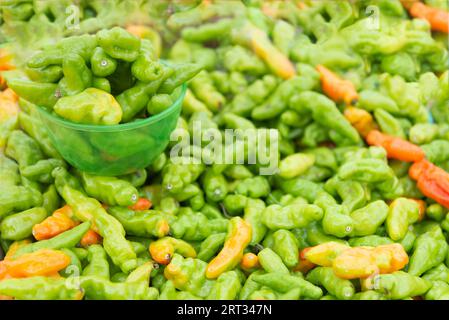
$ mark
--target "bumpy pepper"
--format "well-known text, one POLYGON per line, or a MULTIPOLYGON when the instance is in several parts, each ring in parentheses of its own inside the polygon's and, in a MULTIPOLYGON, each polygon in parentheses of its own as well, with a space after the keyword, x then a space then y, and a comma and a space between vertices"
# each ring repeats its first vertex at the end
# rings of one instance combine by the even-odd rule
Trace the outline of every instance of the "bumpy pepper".
POLYGON ((5 155, 16 160, 19 165, 19 168, 22 169, 26 167, 34 164, 39 161, 43 159, 43 155, 36 141, 23 132, 24 131, 15 130, 10 133, 5 151, 5 155))
POLYGON ((84 60, 81 56, 77 54, 70 53, 64 57, 62 65, 62 69, 64 74, 64 78, 59 82, 59 87, 63 95, 75 95, 81 92, 87 88, 91 87, 92 83, 92 72, 87 66, 84 60))
POLYGON ((41 207, 37 207, 20 212, 10 215, 1 221, 0 226, 1 239, 16 240, 21 240, 31 236, 33 226, 43 221, 47 217, 47 213, 45 209, 41 207))
POLYGON ((280 170, 278 174, 283 178, 290 179, 302 174, 307 171, 311 167, 312 167, 315 161, 315 156, 311 154, 295 153, 297 154, 290 155, 285 158, 280 162, 279 169, 280 170))
POLYGON ((353 107, 349 107, 344 109, 344 116, 359 133, 362 137, 366 137, 369 132, 378 128, 373 118, 370 113, 362 109, 357 108, 353 107))
POLYGON ((104 91, 94 88, 89 88, 77 94, 70 96, 64 97, 58 100, 54 107, 54 111, 59 115, 64 118, 75 122, 87 124, 96 124, 111 125, 118 124, 122 119, 122 115, 123 113, 121 107, 112 95, 104 91))
POLYGON ((199 241, 204 239, 214 233, 220 233, 228 230, 229 220, 221 218, 222 219, 215 219, 209 220, 205 215, 200 212, 194 212, 188 208, 182 208, 178 214, 176 219, 170 224, 170 228, 171 232, 175 238, 182 239, 188 241, 199 241))
POLYGON ((203 67, 199 64, 193 63, 183 63, 181 64, 173 65, 174 71, 173 75, 172 75, 162 83, 161 87, 159 88, 158 92, 167 94, 171 94, 175 89, 184 83, 192 79, 197 79, 199 74, 203 67))
POLYGON ((431 285, 429 281, 402 271, 397 271, 391 274, 386 274, 378 275, 362 280, 362 287, 366 290, 372 290, 384 294, 387 298, 395 300, 422 295, 427 292, 431 285))
POLYGON ((410 259, 408 271, 411 275, 419 276, 428 270, 444 261, 447 253, 447 243, 440 227, 436 227, 422 234, 415 240, 413 253, 410 259))
POLYGON ((354 223, 353 226, 352 236, 364 236, 374 234, 376 230, 379 226, 383 224, 388 215, 388 207, 386 203, 382 200, 378 200, 368 204, 364 207, 356 210, 350 213, 350 217, 352 218, 354 223))
POLYGON ((265 208, 265 204, 262 200, 258 199, 252 199, 248 198, 245 205, 244 210, 244 214, 243 218, 251 227, 252 233, 251 240, 250 244, 254 245, 258 243, 263 239, 265 235, 267 230, 266 226, 262 223, 262 214, 265 208))
POLYGON ((272 272, 283 273, 288 274, 289 272, 288 268, 286 266, 279 255, 271 249, 269 248, 263 248, 258 254, 259 262, 263 269, 267 272, 272 272))
POLYGON ((349 246, 338 242, 331 241, 312 247, 306 248, 301 251, 301 257, 315 264, 320 265, 326 267, 331 267, 335 258, 343 252, 351 248, 349 246))
POLYGON ((271 189, 270 185, 265 177, 261 176, 255 176, 257 177, 249 178, 245 179, 238 184, 234 193, 246 196, 252 198, 258 198, 265 197, 269 194, 271 189))
POLYGON ((348 139, 353 143, 356 144, 360 142, 360 137, 358 133, 351 125, 348 121, 340 112, 334 102, 323 95, 312 91, 306 91, 293 96, 290 100, 290 107, 301 113, 307 112, 311 112, 313 119, 318 123, 335 131, 342 136, 348 139))
POLYGON ((201 244, 198 254, 197 258, 207 262, 221 249, 225 241, 226 237, 226 233, 214 233, 216 234, 212 234, 202 241, 201 244))
POLYGON ((57 84, 49 83, 43 83, 33 82, 28 80, 22 79, 12 79, 8 81, 8 86, 24 99, 30 102, 43 107, 51 109, 56 103, 61 96, 59 89, 57 84))
POLYGON ((0 282, 0 294, 11 296, 17 299, 28 300, 82 300, 84 294, 80 287, 75 287, 64 278, 60 278, 36 276, 34 277, 19 279, 7 279, 0 282))
POLYGON ((228 271, 221 274, 217 279, 214 285, 211 290, 210 294, 207 297, 208 300, 231 300, 235 299, 238 295, 242 286, 241 287, 240 279, 236 271, 228 271))
POLYGON ((376 109, 374 112, 375 119, 383 133, 393 137, 396 137, 401 139, 405 139, 405 133, 402 127, 400 122, 388 112, 382 109, 376 109))
POLYGON ((92 198, 87 197, 80 192, 68 186, 64 186, 62 192, 62 196, 67 203, 73 210, 76 217, 83 221, 91 221, 94 226, 94 231, 97 231, 103 238, 103 244, 104 248, 114 263, 120 267, 125 272, 135 268, 137 263, 136 259, 136 255, 131 246, 125 239, 125 230, 118 220, 106 212, 98 201, 92 198))
POLYGON ((37 191, 35 189, 23 186, 6 186, 0 188, 0 218, 15 211, 20 211, 42 205, 42 195, 37 191))
POLYGON ((429 291, 425 294, 425 300, 449 300, 449 284, 443 281, 436 281, 432 282, 432 286, 429 291))
POLYGON ((205 168, 204 163, 197 164, 191 159, 185 159, 190 161, 186 164, 169 162, 164 168, 162 172, 163 179, 162 182, 163 187, 173 193, 179 192, 187 185, 195 181, 204 170, 205 168))
POLYGON ((187 291, 197 296, 204 298, 209 294, 212 288, 214 281, 207 278, 205 274, 206 273, 207 263, 199 259, 185 258, 175 253, 169 265, 168 264, 164 270, 165 279, 173 281, 174 286, 178 289, 187 291))
POLYGON ((312 299, 319 299, 323 294, 321 289, 310 282, 305 280, 298 276, 283 273, 271 272, 266 274, 254 275, 253 280, 261 285, 269 287, 279 292, 287 292, 295 288, 301 288, 301 297, 312 299))
POLYGON ((409 225, 413 224, 418 220, 419 216, 419 207, 417 202, 413 200, 405 198, 396 198, 390 205, 386 222, 387 231, 389 236, 392 240, 397 241, 403 239, 408 230, 409 225))
POLYGON ((109 56, 101 47, 97 47, 94 51, 90 61, 92 71, 95 76, 100 77, 105 77, 110 75, 114 73, 117 67, 117 61, 109 56))
POLYGON ((207 278, 212 279, 217 277, 224 272, 231 269, 238 264, 241 259, 244 250, 251 240, 251 226, 242 219, 238 217, 234 217, 230 221, 227 238, 222 249, 216 257, 209 262, 206 271, 207 278))
POLYGON ((315 285, 319 285, 324 287, 331 294, 337 297, 338 299, 347 300, 351 299, 355 293, 355 288, 353 284, 348 280, 342 279, 336 276, 332 268, 326 267, 318 267, 311 270, 307 275, 306 279, 315 285))
POLYGON ((130 33, 123 29, 118 27, 115 27, 109 30, 103 30, 97 33, 96 35, 98 43, 107 54, 113 58, 123 60, 129 62, 136 60, 138 56, 141 44, 139 38, 130 33))
POLYGON ((158 296, 158 292, 157 289, 148 286, 148 284, 141 282, 136 282, 114 283, 106 279, 96 276, 83 276, 79 278, 81 287, 85 293, 86 298, 94 300, 156 300, 158 296))
POLYGON ((303 204, 298 204, 288 205, 283 207, 275 204, 267 207, 262 214, 262 222, 270 229, 286 229, 301 228, 307 226, 310 222, 322 220, 323 215, 323 210, 319 207, 315 205, 303 204))
POLYGON ((111 206, 131 206, 137 203, 138 197, 138 191, 132 184, 127 181, 112 177, 107 177, 90 175, 84 172, 80 172, 80 176, 84 189, 88 195, 93 197, 111 206))
POLYGON ((280 229, 273 233, 273 245, 272 247, 273 251, 277 253, 281 258, 285 265, 289 268, 291 268, 297 265, 299 261, 299 249, 298 242, 295 237, 293 233, 287 230, 280 229))
POLYGON ((88 257, 87 255, 88 264, 84 268, 82 274, 84 276, 93 276, 100 277, 108 280, 110 276, 109 271, 109 264, 107 258, 106 253, 102 246, 98 245, 91 245, 88 249, 88 257))
POLYGON ((206 71, 201 71, 196 77, 191 80, 190 86, 196 97, 205 103, 208 108, 213 112, 217 112, 224 106, 226 102, 226 98, 220 93, 214 85, 210 76, 206 71))
POLYGON ((51 159, 40 160, 34 164, 26 167, 21 170, 21 175, 31 180, 39 182, 48 184, 53 182, 52 171, 57 167, 65 167, 66 165, 64 161, 59 159, 53 159, 49 158, 51 159))
POLYGON ((196 257, 196 252, 194 248, 188 243, 182 240, 177 239, 172 237, 165 237, 151 243, 149 249, 151 255, 154 260, 158 263, 165 265, 169 264, 172 258, 175 253, 179 254, 185 257, 194 258, 196 257))

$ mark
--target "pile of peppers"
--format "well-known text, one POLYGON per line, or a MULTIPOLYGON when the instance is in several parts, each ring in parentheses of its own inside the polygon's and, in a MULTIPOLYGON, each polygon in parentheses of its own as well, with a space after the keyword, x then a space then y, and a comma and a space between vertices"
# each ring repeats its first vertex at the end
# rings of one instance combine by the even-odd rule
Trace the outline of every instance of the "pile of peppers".
MULTIPOLYGON (((333 1, 301 0, 270 1, 204 0, 147 7, 139 0, 140 15, 168 16, 162 25, 123 19, 109 25, 100 15, 83 18, 77 34, 64 32, 56 12, 51 25, 61 33, 50 46, 29 42, 35 52, 30 60, 22 61, 13 53, 13 37, 6 31, 15 24, 25 25, 57 8, 53 6, 39 12, 34 0, 6 0, 1 3, 2 31, 11 42, 0 50, 0 69, 5 78, 0 96, 0 298, 5 299, 112 299, 307 300, 449 300, 449 73, 448 32, 449 11, 446 0, 379 0, 333 1), (185 80, 189 84, 176 130, 181 142, 173 140, 157 160, 148 167, 126 175, 111 177, 88 174, 68 165, 53 146, 40 119, 37 103, 72 121, 106 124, 126 122, 162 111, 172 99, 171 94, 185 80), (207 136, 200 135, 200 145, 193 140, 198 126, 223 135, 226 129, 252 129, 257 136, 273 129, 277 134, 269 158, 278 164, 276 171, 264 175, 266 150, 258 149, 251 154, 250 142, 238 136, 235 146, 222 142, 222 149, 245 161, 226 164, 210 161, 207 136), (105 113, 90 113, 89 100, 107 94, 115 100, 105 100, 105 113), (22 72, 30 79, 10 79, 10 74, 22 72)), ((102 1, 83 1, 78 4, 81 12, 88 12, 102 1)), ((118 0, 107 11, 111 14, 132 1, 118 0)))

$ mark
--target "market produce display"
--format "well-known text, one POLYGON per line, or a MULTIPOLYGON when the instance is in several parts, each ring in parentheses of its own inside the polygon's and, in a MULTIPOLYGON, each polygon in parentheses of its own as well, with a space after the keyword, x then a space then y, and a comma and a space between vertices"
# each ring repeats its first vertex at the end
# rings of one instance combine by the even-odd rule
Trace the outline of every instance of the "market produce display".
POLYGON ((3 80, 0 104, 0 298, 13 299, 250 300, 449 300, 449 55, 448 51, 449 9, 445 0, 369 0, 347 1, 296 0, 276 1, 247 0, 157 1, 113 0, 109 6, 99 0, 45 2, 45 6, 38 0, 5 0, 0 4, 1 22, 0 74, 3 80), (170 107, 181 84, 188 85, 174 139, 152 165, 121 176, 102 176, 84 172, 68 164, 52 144, 38 111, 41 107, 70 122, 100 126, 115 125, 150 118, 170 107), (39 22, 55 32, 39 41, 13 31, 32 29, 39 22), (80 29, 68 28, 66 6, 78 7, 80 29), (224 137, 230 128, 236 133, 233 142, 209 137, 224 137), (231 155, 231 161, 216 161, 218 157, 231 155), (261 137, 263 143, 251 141, 248 136, 261 137), (26 60, 21 53, 21 46, 27 46, 26 60))

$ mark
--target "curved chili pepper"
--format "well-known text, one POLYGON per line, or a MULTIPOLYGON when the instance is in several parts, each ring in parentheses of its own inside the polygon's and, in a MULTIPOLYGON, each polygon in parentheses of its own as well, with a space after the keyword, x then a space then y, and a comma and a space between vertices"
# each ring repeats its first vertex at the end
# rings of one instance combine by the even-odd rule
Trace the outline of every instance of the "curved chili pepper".
POLYGON ((411 16, 415 18, 420 18, 428 21, 432 29, 432 30, 447 33, 449 33, 449 13, 443 10, 431 7, 419 1, 412 4, 408 9, 411 16))
POLYGON ((358 94, 353 84, 348 80, 342 79, 326 67, 322 65, 317 65, 316 70, 320 73, 321 79, 321 84, 323 92, 335 102, 343 102, 347 105, 355 105, 358 100, 358 94))

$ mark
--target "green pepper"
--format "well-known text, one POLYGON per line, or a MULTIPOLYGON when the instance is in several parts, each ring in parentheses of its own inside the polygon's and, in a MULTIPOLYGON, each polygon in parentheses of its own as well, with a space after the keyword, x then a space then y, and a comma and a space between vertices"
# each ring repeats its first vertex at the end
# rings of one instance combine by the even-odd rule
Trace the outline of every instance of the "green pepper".
POLYGON ((221 173, 216 173, 211 170, 206 170, 205 174, 204 174, 202 182, 203 182, 203 187, 207 198, 213 202, 217 202, 223 200, 226 196, 228 192, 227 187, 227 181, 221 173))
POLYGON ((57 192, 56 187, 52 184, 53 185, 49 185, 42 195, 42 206, 46 211, 48 215, 52 213, 57 209, 61 207, 60 204, 60 198, 57 192))
POLYGON ((190 83, 190 87, 193 92, 198 99, 205 103, 209 110, 213 112, 217 112, 224 106, 226 102, 226 98, 220 93, 214 85, 212 80, 210 76, 207 72, 203 70, 194 77, 190 83))
POLYGON ((157 95, 152 96, 147 105, 147 110, 149 114, 154 115, 160 113, 165 110, 169 108, 173 103, 173 101, 170 95, 168 94, 157 94, 157 95))
POLYGON ((429 291, 425 294, 425 300, 449 300, 449 284, 443 281, 436 281, 432 282, 432 286, 429 291))
POLYGON ((427 144, 422 145, 421 147, 425 154, 427 159, 432 162, 435 163, 440 163, 449 160, 449 154, 446 150, 449 145, 449 141, 443 140, 435 140, 427 144))
POLYGON ((339 242, 347 245, 347 241, 338 238, 327 234, 324 231, 321 225, 315 222, 313 222, 308 225, 306 229, 306 237, 307 241, 311 246, 315 246, 324 243, 332 241, 339 242))
POLYGON ((305 91, 292 97, 290 101, 290 106, 292 108, 300 113, 311 112, 313 118, 316 122, 337 132, 342 136, 345 137, 354 144, 360 143, 360 137, 357 132, 340 112, 333 101, 321 94, 310 91, 305 91))
POLYGON ((206 299, 211 300, 234 300, 238 295, 242 286, 240 282, 240 279, 236 271, 228 271, 223 273, 218 277, 213 286, 209 294, 206 299))
POLYGON ((351 281, 339 278, 333 272, 332 268, 326 267, 316 267, 308 273, 306 279, 312 283, 316 285, 322 286, 331 294, 342 300, 349 300, 354 296, 355 292, 355 288, 351 281))
POLYGON ((226 232, 228 228, 229 220, 225 219, 218 219, 208 220, 205 215, 199 212, 194 212, 191 210, 182 210, 177 214, 177 219, 172 222, 170 226, 171 232, 175 238, 182 239, 188 241, 199 241, 204 239, 214 233, 219 233, 226 232))
POLYGON ((143 82, 148 82, 153 81, 160 76, 161 68, 160 63, 156 61, 155 53, 151 41, 144 39, 141 41, 141 45, 140 52, 137 58, 133 63, 131 69, 134 76, 139 80, 143 82))
POLYGON ((245 179, 238 184, 235 193, 252 198, 258 198, 265 197, 269 194, 271 189, 270 185, 265 177, 261 176, 255 176, 257 177, 249 178, 245 179))
POLYGON ((48 240, 43 240, 26 245, 18 249, 13 257, 18 257, 24 254, 34 252, 41 249, 54 249, 71 248, 76 246, 91 226, 90 222, 85 222, 48 240))
POLYGON ((60 271, 60 273, 63 277, 67 278, 71 277, 75 277, 79 276, 82 269, 81 261, 80 260, 77 255, 74 251, 74 248, 70 249, 66 248, 59 249, 70 257, 70 263, 67 267, 60 271))
POLYGON ((141 282, 136 282, 114 283, 106 279, 96 276, 82 276, 80 279, 80 287, 84 290, 86 298, 93 300, 156 300, 159 294, 157 289, 148 286, 148 284, 141 282))
POLYGON ((359 182, 350 180, 342 180, 337 177, 334 177, 328 180, 327 180, 323 188, 333 196, 339 196, 343 200, 342 205, 350 211, 360 208, 365 205, 368 198, 367 192, 365 187, 359 182))
MULTIPOLYGON (((37 111, 35 106, 33 104, 33 110, 28 114, 24 112, 19 112, 19 123, 22 129, 31 137, 38 143, 41 149, 44 153, 48 157, 60 159, 61 157, 58 151, 55 149, 43 124, 39 117, 37 117, 37 111)), ((19 100, 19 103, 23 109, 24 100, 19 100)))
POLYGON ((377 235, 367 235, 369 236, 356 237, 350 238, 348 241, 350 246, 354 247, 363 246, 376 247, 382 245, 392 244, 393 242, 390 238, 377 235))
POLYGON ((227 233, 215 233, 217 234, 212 234, 206 238, 206 239, 201 242, 200 250, 199 250, 197 258, 207 262, 208 261, 215 255, 216 255, 225 242, 226 234, 227 233))
POLYGON ((82 275, 85 276, 94 276, 106 279, 109 279, 110 276, 109 271, 109 264, 107 260, 106 252, 101 245, 90 245, 87 250, 88 250, 88 255, 87 257, 88 263, 83 270, 82 275))
POLYGON ((68 205, 72 208, 74 213, 77 218, 83 221, 91 221, 98 230, 98 232, 103 238, 103 246, 106 251, 114 263, 121 268, 124 273, 135 268, 137 263, 136 259, 136 255, 131 245, 125 240, 125 230, 118 220, 106 212, 98 201, 92 198, 86 196, 80 192, 67 185, 62 188, 62 196, 68 205))
POLYGON ((204 164, 200 163, 199 164, 195 163, 192 159, 185 159, 188 161, 187 164, 182 164, 183 159, 179 159, 181 163, 175 163, 172 158, 172 161, 167 164, 162 171, 162 184, 164 188, 173 193, 179 192, 187 185, 195 181, 201 174, 205 168, 204 164))
POLYGON ((62 66, 55 65, 52 65, 41 68, 33 68, 25 67, 25 72, 30 80, 41 83, 55 83, 59 81, 62 77, 63 75, 63 71, 61 67, 62 66))
POLYGON ((405 139, 405 134, 403 129, 401 126, 400 122, 394 117, 386 111, 382 109, 376 109, 374 112, 374 116, 376 121, 379 125, 382 131, 383 132, 389 135, 403 139, 405 139))
POLYGON ((280 256, 275 253, 272 249, 268 248, 265 248, 258 253, 259 262, 264 270, 267 272, 272 272, 289 274, 289 271, 287 267, 282 260, 280 256))
POLYGON ((119 27, 115 27, 109 30, 102 30, 97 33, 96 37, 99 45, 110 57, 128 62, 132 62, 136 60, 138 56, 141 45, 140 39, 123 29, 119 27))
POLYGON ((399 108, 394 100, 389 97, 382 94, 376 91, 365 90, 360 92, 359 97, 358 103, 358 107, 362 108, 368 111, 374 111, 380 109, 393 113, 399 113, 399 108))
POLYGON ((19 165, 19 168, 22 169, 26 167, 34 164, 39 161, 43 159, 43 154, 35 140, 30 137, 23 132, 18 130, 15 130, 10 133, 5 151, 5 155, 16 160, 19 165))
POLYGON ((39 182, 48 184, 53 182, 52 171, 57 167, 66 167, 66 163, 62 160, 49 158, 51 159, 40 160, 34 164, 24 167, 21 171, 21 175, 31 180, 39 182))
POLYGON ((84 60, 80 55, 70 53, 64 57, 62 66, 64 77, 59 83, 60 88, 64 96, 67 95, 75 95, 80 93, 87 88, 91 87, 93 78, 92 73, 86 64, 84 60))
POLYGON ((443 262, 435 267, 425 272, 425 274, 421 277, 423 278, 430 281, 434 282, 435 281, 440 281, 449 282, 449 269, 443 262))
POLYGON ((10 79, 12 80, 7 80, 8 86, 24 99, 25 99, 37 105, 51 110, 61 96, 59 89, 57 84, 49 83, 43 83, 33 82, 28 80, 22 79, 10 79))
POLYGON ((350 213, 350 217, 354 220, 354 228, 351 236, 366 236, 374 234, 376 230, 379 226, 383 224, 389 213, 388 207, 386 203, 382 200, 378 200, 370 203, 364 207, 356 210, 350 213))
POLYGON ((187 291, 201 298, 207 297, 210 293, 216 280, 211 280, 207 279, 205 274, 207 263, 199 259, 189 258, 184 258, 180 255, 175 253, 169 265, 164 270, 165 279, 172 281, 176 289, 180 290, 187 291))
POLYGON ((448 245, 440 227, 436 227, 424 233, 417 238, 414 244, 414 250, 409 263, 408 273, 415 276, 419 276, 428 270, 440 264, 446 258, 448 245))
POLYGON ((138 199, 138 191, 132 184, 127 181, 119 179, 115 177, 96 176, 88 174, 84 172, 80 172, 79 175, 84 189, 89 196, 94 197, 102 202, 112 206, 116 205, 121 206, 130 206, 135 204, 138 199))
POLYGON ((21 178, 19 172, 19 168, 17 164, 14 160, 12 160, 7 157, 2 153, 0 155, 0 186, 2 187, 11 186, 15 186, 20 184, 21 178))
POLYGON ((400 240, 404 238, 409 226, 417 221, 419 217, 419 207, 416 201, 410 199, 402 198, 397 198, 391 203, 386 221, 386 225, 389 237, 395 241, 400 240))
POLYGON ((402 271, 397 271, 390 274, 386 274, 376 275, 372 280, 375 284, 367 288, 385 295, 388 299, 397 300, 409 297, 420 296, 427 292, 431 286, 430 282, 424 279, 410 274, 402 271))
POLYGON ((36 190, 32 188, 21 186, 2 186, 0 189, 0 217, 3 217, 15 211, 20 211, 24 210, 38 206, 41 206, 43 201, 41 193, 36 190))
POLYGON ((10 296, 23 300, 79 300, 83 298, 83 293, 82 289, 75 286, 64 278, 57 278, 39 276, 35 277, 12 279, 6 279, 0 283, 0 294, 10 296))
POLYGON ((352 300, 387 300, 387 298, 381 293, 371 290, 366 290, 368 291, 359 292, 354 294, 352 298, 352 300))
POLYGON ((306 172, 310 168, 312 167, 315 161, 315 156, 310 154, 297 153, 288 156, 281 161, 279 167, 279 174, 282 178, 289 179, 293 178, 306 172))
POLYGON ((244 215, 243 217, 245 221, 251 225, 251 239, 250 244, 254 245, 260 242, 264 237, 267 231, 267 227, 263 224, 262 219, 262 214, 265 208, 265 204, 262 200, 258 199, 252 199, 248 198, 246 204, 244 208, 244 215))
POLYGON ((443 221, 447 213, 445 208, 439 204, 432 204, 426 207, 426 216, 436 221, 443 221))
POLYGON ((32 234, 32 229, 34 225, 40 223, 47 217, 47 213, 45 209, 41 207, 36 207, 31 209, 10 215, 1 221, 0 226, 0 231, 2 239, 15 240, 21 240, 30 237, 32 234))
POLYGON ((273 245, 272 247, 273 251, 277 253, 281 258, 285 265, 289 268, 291 268, 297 265, 299 261, 299 249, 298 242, 293 233, 287 230, 280 229, 274 232, 272 236, 273 238, 273 245))
POLYGON ((287 292, 295 288, 300 288, 302 297, 310 299, 319 299, 323 295, 323 291, 321 289, 310 282, 305 280, 298 276, 290 275, 287 273, 269 272, 271 273, 262 274, 253 276, 253 280, 261 285, 269 287, 279 292, 287 292))
POLYGON ((111 93, 112 89, 111 90, 111 85, 108 79, 106 78, 104 78, 94 77, 92 81, 92 87, 103 91, 109 93, 111 93))
MULTIPOLYGON (((157 92, 161 93, 170 94, 178 87, 184 83, 192 79, 192 83, 194 79, 197 79, 201 70, 202 70, 202 66, 198 64, 186 63, 181 64, 177 64, 173 65, 174 73, 169 78, 165 80, 157 92)), ((194 93, 200 98, 196 92, 194 93)))
POLYGON ((54 107, 54 111, 59 115, 64 118, 75 122, 87 124, 100 124, 109 125, 118 124, 122 119, 122 109, 118 103, 112 95, 104 91, 94 88, 89 88, 75 95, 60 98, 54 107))
POLYGON ((320 221, 323 217, 323 210, 319 207, 315 205, 304 204, 288 205, 283 207, 275 204, 267 207, 262 214, 262 222, 270 229, 289 229, 306 227, 311 221, 320 221))
POLYGON ((325 233, 341 238, 351 235, 354 231, 354 220, 349 214, 348 210, 344 207, 340 205, 328 205, 325 209, 323 218, 322 223, 323 229, 325 233))
POLYGON ((97 47, 94 51, 90 61, 91 68, 94 75, 98 77, 105 77, 113 74, 117 67, 117 61, 108 55, 101 47, 97 47))

